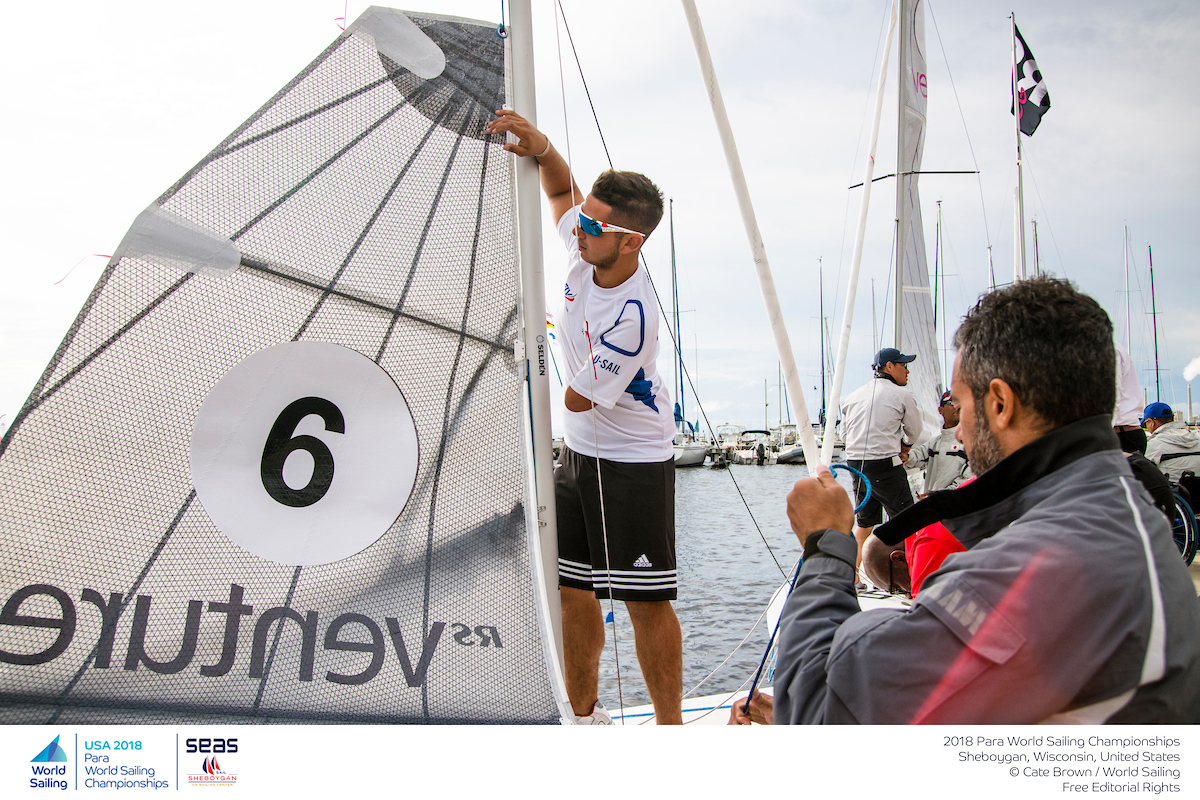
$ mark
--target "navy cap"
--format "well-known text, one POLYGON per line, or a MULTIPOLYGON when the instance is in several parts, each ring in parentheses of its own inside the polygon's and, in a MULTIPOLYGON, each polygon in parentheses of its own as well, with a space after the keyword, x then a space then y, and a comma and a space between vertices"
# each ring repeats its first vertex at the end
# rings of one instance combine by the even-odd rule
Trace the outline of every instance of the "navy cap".
POLYGON ((945 391, 942 395, 940 403, 943 406, 952 402, 951 399, 951 391, 945 391))
POLYGON ((1143 420, 1169 417, 1173 418, 1174 414, 1171 408, 1168 404, 1161 402, 1155 402, 1146 406, 1143 413, 1143 420))
POLYGON ((872 366, 879 368, 883 368, 888 362, 899 363, 909 363, 916 359, 916 355, 906 355, 894 348, 885 348, 878 351, 872 366))

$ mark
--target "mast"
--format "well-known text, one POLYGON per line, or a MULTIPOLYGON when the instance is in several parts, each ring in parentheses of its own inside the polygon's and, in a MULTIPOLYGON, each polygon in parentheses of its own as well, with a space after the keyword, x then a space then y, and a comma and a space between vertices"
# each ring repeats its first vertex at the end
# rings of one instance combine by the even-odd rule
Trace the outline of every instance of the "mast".
MULTIPOLYGON (((1150 284, 1152 303, 1152 321, 1154 345, 1155 369, 1156 395, 1156 402, 1161 400, 1160 374, 1158 348, 1157 331, 1157 318, 1155 289, 1152 256, 1152 248, 1148 245, 1150 284)), ((1190 401, 1189 403, 1189 414, 1190 412, 1190 401)))
POLYGON ((779 360, 782 364, 791 400, 797 404, 797 422, 807 464, 816 464, 818 459, 817 445, 809 420, 809 414, 764 246, 755 216, 748 188, 707 45, 700 18, 693 0, 682 0, 703 77, 749 241, 767 316, 774 338, 779 360))
POLYGON ((904 96, 909 41, 912 21, 905 0, 897 0, 901 10, 899 24, 899 36, 897 52, 897 92, 898 96, 896 176, 895 231, 894 341, 892 346, 902 350, 904 282, 905 227, 901 219, 906 183, 905 178, 906 110, 904 96))
POLYGON ((670 215, 669 222, 671 252, 672 290, 674 313, 675 341, 676 353, 673 359, 674 379, 674 388, 678 389, 678 401, 681 420, 686 420, 683 389, 684 379, 682 367, 682 350, 680 324, 680 315, 677 280, 675 243, 673 221, 673 197, 669 202, 670 215))
MULTIPOLYGON (((839 410, 855 302, 865 236, 866 226, 884 96, 889 55, 897 17, 897 7, 893 3, 880 69, 870 146, 864 169, 863 194, 843 316, 843 321, 829 402, 836 421, 839 410)), ((834 445, 836 425, 826 424, 821 447, 820 463, 831 464, 834 445)), ((875 332, 874 319, 874 282, 872 278, 873 337, 875 332)), ((806 451, 806 463, 816 463, 806 451)))
POLYGON ((1040 257, 1038 245, 1037 226, 1036 216, 1032 219, 1033 243, 1035 259, 1034 273, 1035 277, 1039 277, 1041 275, 1040 266, 1040 257))
POLYGON ((820 358, 821 380, 821 408, 818 423, 824 428, 827 416, 826 399, 825 348, 825 317, 823 309, 823 265, 821 257, 819 257, 819 288, 820 358))
POLYGON ((935 262, 934 279, 932 288, 933 294, 932 302, 934 313, 933 323, 935 334, 937 330, 937 322, 939 263, 941 232, 941 208, 942 202, 940 199, 937 203, 937 217, 935 231, 935 262))
MULTIPOLYGON (((549 383, 547 368, 548 346, 545 325, 545 277, 541 245, 541 195, 538 165, 530 158, 515 158, 515 162, 524 345, 528 385, 529 419, 533 459, 535 510, 540 536, 541 590, 550 612, 550 622, 559 664, 563 663, 561 607, 558 589, 558 560, 556 518, 552 468, 553 461, 549 383)), ((513 108, 536 127, 536 100, 530 0, 514 0, 510 7, 510 41, 512 60, 513 108)))
POLYGON ((1026 278, 1026 255, 1025 236, 1023 224, 1024 216, 1023 196, 1022 153, 1020 134, 1021 103, 1019 102, 1018 87, 1015 14, 1011 14, 1012 88, 1014 126, 1016 147, 1017 184, 1015 189, 1014 230, 1014 281, 1026 278))
POLYGON ((1132 328, 1129 271, 1129 258, 1128 227, 1124 226, 1124 246, 1123 250, 1124 264, 1126 317, 1127 324, 1126 337, 1126 349, 1132 355, 1131 334, 1132 328))

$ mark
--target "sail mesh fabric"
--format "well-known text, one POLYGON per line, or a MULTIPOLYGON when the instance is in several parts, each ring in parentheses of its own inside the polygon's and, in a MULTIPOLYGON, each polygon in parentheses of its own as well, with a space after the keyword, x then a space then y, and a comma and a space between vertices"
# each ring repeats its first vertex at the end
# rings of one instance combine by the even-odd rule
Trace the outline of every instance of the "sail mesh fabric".
POLYGON ((901 337, 896 346, 904 353, 918 355, 911 364, 908 384, 921 407, 924 430, 921 440, 926 441, 942 427, 942 419, 936 412, 943 389, 940 362, 934 330, 934 317, 918 186, 919 172, 921 168, 925 136, 927 95, 923 0, 904 0, 901 11, 909 17, 907 51, 908 61, 901 73, 909 78, 901 81, 903 120, 903 142, 902 159, 897 178, 900 184, 898 213, 903 240, 901 337))
POLYGON ((111 262, 0 446, 0 531, 6 554, 0 566, 0 721, 97 723, 233 719, 252 721, 557 723, 560 718, 546 666, 527 535, 521 415, 522 384, 513 349, 518 330, 518 287, 511 158, 481 128, 505 100, 505 47, 490 25, 449 18, 408 16, 445 53, 446 69, 424 81, 379 52, 359 26, 374 15, 400 13, 373 7, 273 99, 157 200, 155 207, 229 240, 240 253, 240 267, 223 275, 189 272, 126 255, 111 262), (188 450, 193 421, 210 390, 233 366, 262 349, 293 340, 337 343, 372 359, 396 382, 414 415, 420 466, 407 506, 381 539, 358 554, 333 563, 301 567, 264 560, 235 545, 208 517, 191 482, 188 450))

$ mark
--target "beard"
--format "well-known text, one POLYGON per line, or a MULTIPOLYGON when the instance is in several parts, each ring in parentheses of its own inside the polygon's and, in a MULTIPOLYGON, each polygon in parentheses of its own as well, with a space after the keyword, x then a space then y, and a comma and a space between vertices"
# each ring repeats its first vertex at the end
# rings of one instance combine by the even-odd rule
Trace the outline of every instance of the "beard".
POLYGON ((967 454, 970 465, 976 475, 981 475, 996 465, 1004 457, 998 440, 991 431, 984 414, 977 414, 973 422, 973 441, 967 454))

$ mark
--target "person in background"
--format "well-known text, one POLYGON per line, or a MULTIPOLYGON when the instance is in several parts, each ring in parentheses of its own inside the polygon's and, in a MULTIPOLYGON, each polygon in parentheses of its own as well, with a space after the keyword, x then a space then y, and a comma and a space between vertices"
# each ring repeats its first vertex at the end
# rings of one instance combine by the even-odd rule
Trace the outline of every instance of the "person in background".
POLYGON ((955 488, 973 476, 965 449, 955 436, 961 415, 951 401, 950 392, 945 391, 938 410, 943 419, 943 427, 939 434, 929 442, 913 447, 908 454, 905 466, 910 473, 921 469, 925 471, 922 498, 932 492, 955 488))
POLYGON ((1142 428, 1140 414, 1142 409, 1143 395, 1137 376, 1136 368, 1129 352, 1118 342, 1114 342, 1117 361, 1117 400, 1113 414, 1113 427, 1121 444, 1122 450, 1127 453, 1134 452, 1145 454, 1147 443, 1146 433, 1142 428))
POLYGON ((1146 458, 1158 466, 1171 482, 1178 484, 1184 473, 1191 472, 1195 475, 1200 475, 1200 434, 1189 429, 1185 421, 1175 421, 1173 409, 1166 403, 1156 402, 1144 407, 1143 424, 1150 435, 1145 450, 1146 458))
MULTIPOLYGON (((907 387, 909 370, 908 366, 917 356, 903 354, 895 348, 884 348, 877 352, 873 363, 874 379, 847 396, 841 404, 847 465, 862 472, 871 483, 871 495, 858 515, 854 533, 858 546, 855 568, 861 563, 861 548, 874 527, 882 522, 883 509, 891 518, 914 503, 901 455, 903 448, 910 447, 923 432, 918 402, 907 387)), ((854 474, 856 506, 866 497, 866 485, 854 474)))

